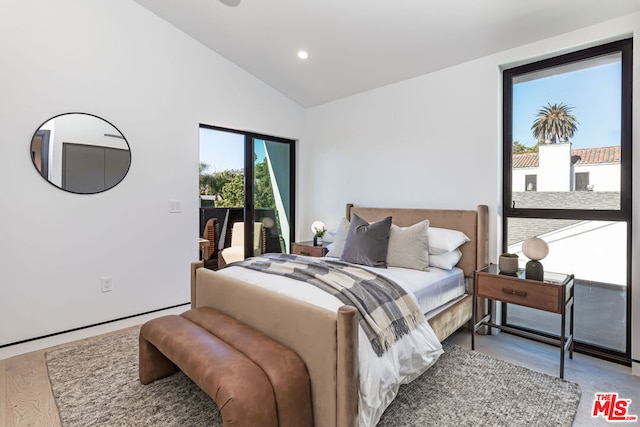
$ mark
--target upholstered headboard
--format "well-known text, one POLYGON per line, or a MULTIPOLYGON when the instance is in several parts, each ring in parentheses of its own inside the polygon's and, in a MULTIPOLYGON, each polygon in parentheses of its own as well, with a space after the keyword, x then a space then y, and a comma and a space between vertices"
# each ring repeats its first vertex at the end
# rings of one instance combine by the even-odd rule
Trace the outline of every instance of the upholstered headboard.
POLYGON ((350 219, 354 213, 369 222, 377 221, 388 216, 392 216, 392 222, 398 226, 403 227, 410 226, 428 218, 430 227, 437 227, 458 230, 466 234, 472 240, 461 247, 462 257, 457 266, 462 269, 466 277, 473 277, 473 272, 477 269, 482 268, 488 264, 488 205, 479 205, 476 210, 415 209, 409 208, 381 208, 361 207, 350 204, 346 204, 346 218, 350 219))

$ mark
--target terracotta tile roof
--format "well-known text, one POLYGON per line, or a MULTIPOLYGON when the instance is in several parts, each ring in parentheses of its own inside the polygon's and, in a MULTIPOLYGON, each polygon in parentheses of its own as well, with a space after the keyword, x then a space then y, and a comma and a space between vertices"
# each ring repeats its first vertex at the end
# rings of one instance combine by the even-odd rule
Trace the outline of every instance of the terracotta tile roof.
POLYGON ((517 168, 537 168, 539 164, 539 160, 538 153, 524 153, 520 154, 513 154, 513 163, 512 168, 516 169, 517 168))
POLYGON ((620 146, 612 146, 610 147, 599 147, 583 149, 576 149, 571 152, 572 157, 578 157, 576 164, 581 165, 590 164, 613 163, 619 163, 621 158, 620 151, 620 146))
MULTIPOLYGON (((571 155, 574 160, 574 165, 588 165, 597 164, 620 163, 620 146, 612 146, 608 147, 597 147, 571 150, 571 155)), ((513 169, 524 168, 537 168, 539 165, 539 160, 538 153, 524 153, 513 155, 513 169)))

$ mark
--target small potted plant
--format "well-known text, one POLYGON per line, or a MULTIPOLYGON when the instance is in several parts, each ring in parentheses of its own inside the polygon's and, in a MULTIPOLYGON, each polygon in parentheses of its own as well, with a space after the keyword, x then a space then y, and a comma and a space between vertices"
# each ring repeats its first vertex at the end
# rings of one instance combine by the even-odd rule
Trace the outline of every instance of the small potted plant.
POLYGON ((317 221, 312 224, 312 231, 314 232, 314 236, 313 243, 314 241, 314 246, 321 246, 323 242, 323 237, 327 230, 325 226, 322 222, 318 221, 317 221))
POLYGON ((501 273, 510 274, 515 274, 518 270, 518 264, 519 258, 517 254, 509 253, 504 253, 499 256, 499 262, 498 266, 501 273))

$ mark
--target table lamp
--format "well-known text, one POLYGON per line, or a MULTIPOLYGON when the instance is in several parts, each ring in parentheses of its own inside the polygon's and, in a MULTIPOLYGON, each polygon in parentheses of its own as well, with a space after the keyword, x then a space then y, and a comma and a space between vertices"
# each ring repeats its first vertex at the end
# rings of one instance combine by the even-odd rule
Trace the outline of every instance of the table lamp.
POLYGON ((537 237, 529 238, 523 243, 522 248, 523 254, 531 260, 526 263, 525 272, 525 278, 527 279, 543 281, 544 276, 543 265, 539 261, 547 256, 549 252, 548 244, 543 240, 537 237))
POLYGON ((264 217, 262 220, 263 227, 268 229, 273 227, 275 224, 275 222, 273 218, 269 217, 264 217))

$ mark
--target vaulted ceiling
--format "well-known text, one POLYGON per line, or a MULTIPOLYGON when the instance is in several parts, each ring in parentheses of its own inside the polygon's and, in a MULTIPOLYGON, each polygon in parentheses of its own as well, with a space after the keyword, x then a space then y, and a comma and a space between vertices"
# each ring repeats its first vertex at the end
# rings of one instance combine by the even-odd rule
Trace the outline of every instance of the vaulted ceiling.
POLYGON ((312 0, 243 0, 235 7, 226 6, 218 0, 134 0, 141 5, 303 106, 311 107, 375 88, 414 77, 498 52, 628 14, 640 11, 640 0, 312 0), (297 52, 301 49, 307 50, 309 57, 305 60, 298 59, 297 52))

